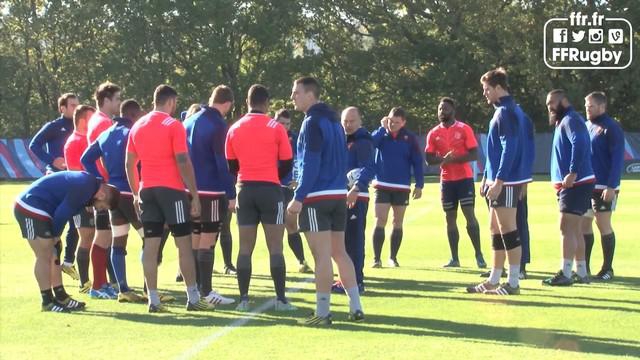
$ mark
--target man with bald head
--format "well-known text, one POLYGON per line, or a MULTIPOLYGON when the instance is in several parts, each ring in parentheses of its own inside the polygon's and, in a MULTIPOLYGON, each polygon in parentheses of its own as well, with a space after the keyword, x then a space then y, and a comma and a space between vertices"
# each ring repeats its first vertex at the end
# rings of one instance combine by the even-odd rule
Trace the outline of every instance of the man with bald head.
MULTIPOLYGON (((348 209, 345 236, 345 244, 346 250, 354 265, 358 289, 361 295, 364 291, 363 273, 365 252, 365 230, 369 199, 368 187, 375 174, 374 167, 374 148, 371 136, 362 126, 361 114, 357 108, 352 106, 344 109, 341 115, 341 122, 346 134, 348 151, 347 174, 348 187, 347 200, 348 209)), ((345 289, 342 282, 338 281, 332 287, 332 292, 344 293, 345 289)))

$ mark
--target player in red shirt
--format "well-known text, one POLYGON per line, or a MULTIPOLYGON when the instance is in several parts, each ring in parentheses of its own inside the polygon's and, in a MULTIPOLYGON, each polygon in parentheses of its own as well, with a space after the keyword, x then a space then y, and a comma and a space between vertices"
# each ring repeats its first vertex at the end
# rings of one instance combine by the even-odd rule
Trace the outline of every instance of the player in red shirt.
POLYGON ((467 232, 474 247, 477 266, 484 269, 486 265, 481 250, 479 225, 474 213, 475 194, 473 172, 469 163, 478 159, 478 144, 472 129, 464 123, 455 119, 455 104, 453 99, 445 97, 440 100, 438 108, 438 117, 441 123, 431 129, 427 136, 425 149, 427 164, 432 165, 441 165, 441 200, 447 223, 447 233, 451 254, 451 259, 444 267, 460 267, 458 251, 459 234, 456 221, 458 202, 467 221, 467 232))
MULTIPOLYGON (((92 287, 89 293, 92 299, 117 299, 117 291, 114 287, 110 286, 106 276, 108 268, 111 283, 118 284, 112 270, 111 261, 109 254, 111 253, 112 235, 108 211, 95 211, 95 234, 93 244, 91 248, 91 259, 94 277, 92 287)), ((121 89, 116 85, 110 82, 104 82, 98 86, 94 94, 94 98, 97 110, 88 121, 87 138, 89 144, 94 142, 100 135, 100 134, 113 125, 112 118, 119 113, 121 89)), ((108 180, 108 175, 101 162, 97 160, 97 167, 105 182, 108 180)))
MULTIPOLYGON (((89 272, 90 250, 95 233, 94 213, 84 209, 81 212, 73 217, 76 228, 78 229, 80 240, 77 251, 76 259, 77 259, 81 293, 88 293, 91 288, 91 284, 88 273, 89 272)), ((68 138, 64 148, 64 156, 68 170, 75 170, 80 171, 85 170, 81 164, 80 159, 83 153, 88 146, 86 133, 88 121, 97 109, 87 105, 80 105, 75 109, 73 118, 74 124, 74 133, 68 138)))
POLYGON ((137 121, 130 130, 127 146, 126 165, 127 178, 134 197, 134 203, 140 210, 140 217, 144 231, 143 269, 149 296, 149 312, 169 312, 161 303, 157 288, 158 255, 165 223, 167 224, 174 238, 178 249, 180 269, 187 287, 187 310, 194 311, 210 309, 216 306, 201 299, 196 283, 195 262, 192 252, 191 235, 192 228, 191 219, 200 217, 200 201, 196 187, 193 168, 188 152, 185 127, 171 115, 176 112, 177 92, 169 85, 160 85, 154 91, 154 110, 137 121), (139 162, 143 164, 139 179, 137 168, 139 162), (192 197, 191 203, 185 190, 185 184, 192 197))
POLYGON ((270 256, 270 267, 277 298, 275 304, 276 311, 296 310, 285 297, 285 285, 286 271, 283 252, 284 216, 284 198, 280 186, 280 178, 291 172, 293 161, 292 151, 287 133, 284 127, 267 115, 269 104, 268 90, 263 85, 253 85, 249 90, 247 100, 249 113, 237 121, 228 131, 226 141, 226 156, 231 172, 238 175, 238 190, 236 204, 240 243, 237 264, 237 276, 240 293, 240 302, 236 309, 242 311, 249 311, 248 291, 251 275, 251 255, 255 246, 258 224, 262 223, 270 256))

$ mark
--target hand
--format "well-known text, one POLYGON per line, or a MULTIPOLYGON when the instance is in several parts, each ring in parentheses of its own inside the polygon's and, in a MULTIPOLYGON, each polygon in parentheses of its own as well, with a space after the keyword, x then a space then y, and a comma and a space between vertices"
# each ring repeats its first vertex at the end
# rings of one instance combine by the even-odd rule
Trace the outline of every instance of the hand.
POLYGON ((488 187, 488 189, 486 193, 486 198, 487 198, 492 201, 498 200, 497 199, 502 191, 502 182, 496 181, 488 187))
POLYGON ((602 193, 601 197, 603 201, 608 203, 612 202, 615 196, 615 189, 607 187, 602 193))
POLYGON ((454 161, 455 157, 453 151, 453 149, 446 154, 444 156, 441 164, 443 165, 448 163, 452 163, 454 161))
POLYGON ((296 200, 292 200, 288 205, 287 209, 288 213, 293 214, 291 215, 296 215, 300 213, 302 209, 302 204, 301 202, 296 200))
POLYGON ((138 216, 139 219, 141 214, 140 201, 139 196, 135 195, 133 197, 134 208, 138 216))
POLYGON ((53 167, 59 170, 65 170, 67 169, 66 164, 64 158, 60 157, 56 157, 58 158, 55 158, 52 164, 53 167))
POLYGON ((576 180, 577 174, 578 173, 570 173, 566 175, 562 183, 562 187, 566 189, 571 188, 573 187, 576 180))
POLYGON ((486 184, 486 178, 483 177, 481 181, 480 187, 479 190, 480 194, 482 197, 486 197, 486 189, 487 191, 486 184))
POLYGON ((298 183, 294 180, 290 182, 288 186, 289 189, 294 190, 296 189, 298 184, 296 184, 298 183))
POLYGON ((352 208, 354 207, 358 197, 359 189, 355 184, 349 191, 347 194, 347 196, 346 200, 348 208, 352 208))
POLYGON ((191 203, 190 214, 192 219, 196 219, 200 218, 201 212, 201 204, 199 198, 199 196, 195 195, 192 200, 191 203))
POLYGON ((412 198, 415 200, 417 200, 421 198, 422 194, 422 188, 415 187, 413 191, 412 198))
POLYGON ((230 199, 228 203, 228 210, 234 213, 236 212, 236 207, 235 209, 236 203, 236 199, 230 199))
POLYGON ((381 119, 381 126, 387 130, 389 132, 390 132, 389 125, 390 120, 388 116, 387 118, 386 116, 381 119))

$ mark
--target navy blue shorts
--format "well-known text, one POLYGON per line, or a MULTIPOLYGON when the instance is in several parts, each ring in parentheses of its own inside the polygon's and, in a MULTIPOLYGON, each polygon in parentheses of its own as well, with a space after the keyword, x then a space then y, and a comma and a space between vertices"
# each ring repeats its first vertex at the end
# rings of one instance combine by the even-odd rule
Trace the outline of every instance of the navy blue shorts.
POLYGON ((470 177, 469 179, 465 179, 453 181, 445 181, 441 183, 441 199, 443 210, 448 211, 457 210, 459 202, 461 207, 471 206, 473 207, 475 203, 475 198, 474 181, 470 177))
POLYGON ((568 189, 561 189, 557 194, 560 213, 567 213, 582 216, 591 208, 591 199, 594 188, 594 183, 583 183, 568 189))

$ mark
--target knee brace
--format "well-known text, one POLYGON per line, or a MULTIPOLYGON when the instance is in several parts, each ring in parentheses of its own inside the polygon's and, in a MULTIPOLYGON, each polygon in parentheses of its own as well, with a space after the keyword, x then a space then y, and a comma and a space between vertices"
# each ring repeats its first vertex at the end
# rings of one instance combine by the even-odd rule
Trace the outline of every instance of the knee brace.
MULTIPOLYGON (((180 237, 190 235, 192 231, 192 224, 189 222, 185 222, 185 223, 169 225, 169 230, 170 228, 171 234, 175 237, 180 237)), ((161 230, 158 236, 162 236, 162 232, 161 230)))
POLYGON ((221 229, 221 224, 220 220, 215 222, 207 222, 201 223, 201 232, 204 233, 219 233, 221 229))
POLYGON ((518 232, 516 229, 515 231, 509 232, 511 233, 503 234, 502 236, 506 250, 511 250, 520 246, 521 246, 521 243, 518 232))
POLYGON ((120 237, 127 236, 130 228, 130 224, 123 224, 121 225, 112 225, 112 234, 114 238, 116 237, 120 237))
POLYGON ((505 250, 505 245, 501 234, 492 234, 492 246, 493 250, 505 250))
POLYGON ((145 238, 157 237, 161 237, 163 233, 164 225, 163 223, 157 222, 145 222, 147 223, 143 223, 144 235, 145 238))
POLYGON ((56 265, 60 265, 60 257, 62 253, 62 243, 63 242, 59 241, 54 245, 54 252, 55 260, 54 260, 56 265))

